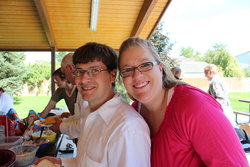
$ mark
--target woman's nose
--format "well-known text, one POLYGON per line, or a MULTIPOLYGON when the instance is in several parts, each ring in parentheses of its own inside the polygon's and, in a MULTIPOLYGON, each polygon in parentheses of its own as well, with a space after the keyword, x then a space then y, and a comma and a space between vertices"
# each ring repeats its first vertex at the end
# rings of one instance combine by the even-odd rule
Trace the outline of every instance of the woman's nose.
POLYGON ((132 77, 136 77, 140 76, 142 72, 140 72, 137 68, 135 69, 134 70, 132 76, 132 77))

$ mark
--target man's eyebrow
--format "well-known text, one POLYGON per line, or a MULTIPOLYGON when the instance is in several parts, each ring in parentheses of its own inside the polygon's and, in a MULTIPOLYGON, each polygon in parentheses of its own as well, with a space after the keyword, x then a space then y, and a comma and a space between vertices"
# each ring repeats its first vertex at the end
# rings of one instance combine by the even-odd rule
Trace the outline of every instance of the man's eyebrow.
MULTIPOLYGON (((104 68, 96 65, 93 66, 91 66, 86 69, 89 69, 98 67, 99 68, 104 68)), ((82 69, 84 68, 76 67, 76 69, 82 69)))

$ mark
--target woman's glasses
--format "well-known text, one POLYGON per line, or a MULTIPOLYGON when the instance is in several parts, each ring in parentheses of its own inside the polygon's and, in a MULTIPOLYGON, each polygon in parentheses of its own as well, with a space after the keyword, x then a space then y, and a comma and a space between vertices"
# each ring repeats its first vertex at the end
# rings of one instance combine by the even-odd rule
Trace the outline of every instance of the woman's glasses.
POLYGON ((152 66, 159 64, 157 61, 153 61, 151 62, 146 62, 141 64, 136 67, 126 68, 122 70, 121 71, 120 73, 121 77, 125 78, 126 77, 132 76, 135 70, 136 69, 141 72, 145 72, 150 70, 154 67, 152 66))

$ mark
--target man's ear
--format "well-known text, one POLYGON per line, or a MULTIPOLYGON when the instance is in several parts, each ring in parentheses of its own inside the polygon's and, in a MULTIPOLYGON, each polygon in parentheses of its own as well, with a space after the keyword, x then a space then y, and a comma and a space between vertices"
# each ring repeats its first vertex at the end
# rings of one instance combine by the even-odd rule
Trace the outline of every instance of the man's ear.
POLYGON ((117 73, 117 70, 115 69, 110 72, 111 76, 111 81, 114 82, 115 82, 117 73))
POLYGON ((67 65, 71 72, 74 72, 75 70, 75 66, 70 64, 67 64, 67 65))

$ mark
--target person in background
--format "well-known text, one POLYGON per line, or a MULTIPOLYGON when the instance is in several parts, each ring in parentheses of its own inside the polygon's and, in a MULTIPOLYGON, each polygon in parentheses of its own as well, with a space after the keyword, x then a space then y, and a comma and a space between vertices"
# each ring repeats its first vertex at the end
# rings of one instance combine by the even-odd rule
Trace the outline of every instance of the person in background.
POLYGON ((69 110, 72 116, 73 114, 74 116, 74 106, 76 99, 77 94, 76 87, 72 84, 66 81, 65 77, 61 70, 61 68, 59 68, 53 72, 52 77, 52 78, 57 85, 58 87, 45 108, 40 115, 43 118, 47 116, 47 115, 51 110, 51 109, 55 108, 57 102, 58 102, 62 99, 64 99, 69 110))
POLYGON ((208 93, 214 97, 222 106, 230 106, 230 103, 228 97, 228 89, 226 85, 220 76, 219 72, 219 68, 217 66, 213 64, 208 64, 204 69, 205 76, 208 80, 210 82, 209 85, 208 93))
POLYGON ((171 73, 170 69, 162 63, 156 50, 149 41, 136 37, 131 37, 123 42, 120 48, 118 64, 121 76, 125 87, 129 95, 135 100, 133 104, 134 108, 140 113, 149 125, 151 137, 151 167, 164 167, 168 166, 177 167, 190 167, 205 166, 209 167, 220 166, 238 166, 245 167, 249 166, 247 159, 240 142, 234 129, 223 113, 221 106, 214 98, 207 93, 199 89, 176 80, 171 73))
MULTIPOLYGON (((67 134, 70 138, 74 139, 79 137, 81 129, 76 126, 76 120, 83 115, 87 115, 85 114, 88 113, 88 103, 82 99, 81 94, 79 93, 77 88, 75 89, 76 93, 76 98, 74 106, 74 115, 70 116, 68 119, 64 120, 63 120, 56 118, 56 123, 51 127, 50 128, 54 131, 58 133, 60 133, 67 134)), ((75 72, 75 67, 73 63, 73 53, 67 53, 63 58, 61 64, 61 70, 64 74, 67 82, 68 82, 75 86, 75 78, 73 74, 74 70, 75 72)))
POLYGON ((15 110, 14 111, 14 107, 13 98, 2 88, 0 88, 0 111, 1 115, 7 115, 11 120, 16 121, 20 121, 20 120, 15 110))
POLYGON ((208 93, 216 99, 221 105, 223 109, 224 113, 229 120, 232 124, 234 126, 236 125, 235 118, 234 114, 232 110, 228 96, 228 90, 227 86, 220 76, 220 72, 218 67, 217 66, 213 64, 208 64, 204 69, 204 73, 209 82, 209 86, 208 93))
POLYGON ((74 73, 75 77, 75 82, 80 93, 83 99, 88 101, 90 111, 87 116, 79 118, 80 122, 81 131, 77 149, 77 154, 76 158, 64 159, 62 157, 62 166, 92 167, 93 166, 118 167, 150 167, 150 142, 148 126, 141 116, 130 105, 123 101, 121 95, 114 91, 117 69, 117 56, 114 50, 107 46, 99 43, 90 42, 77 49, 74 54, 73 60, 76 68, 74 73))
POLYGON ((177 67, 173 67, 172 69, 171 67, 171 71, 174 76, 177 80, 182 80, 181 75, 182 73, 181 68, 177 67))

